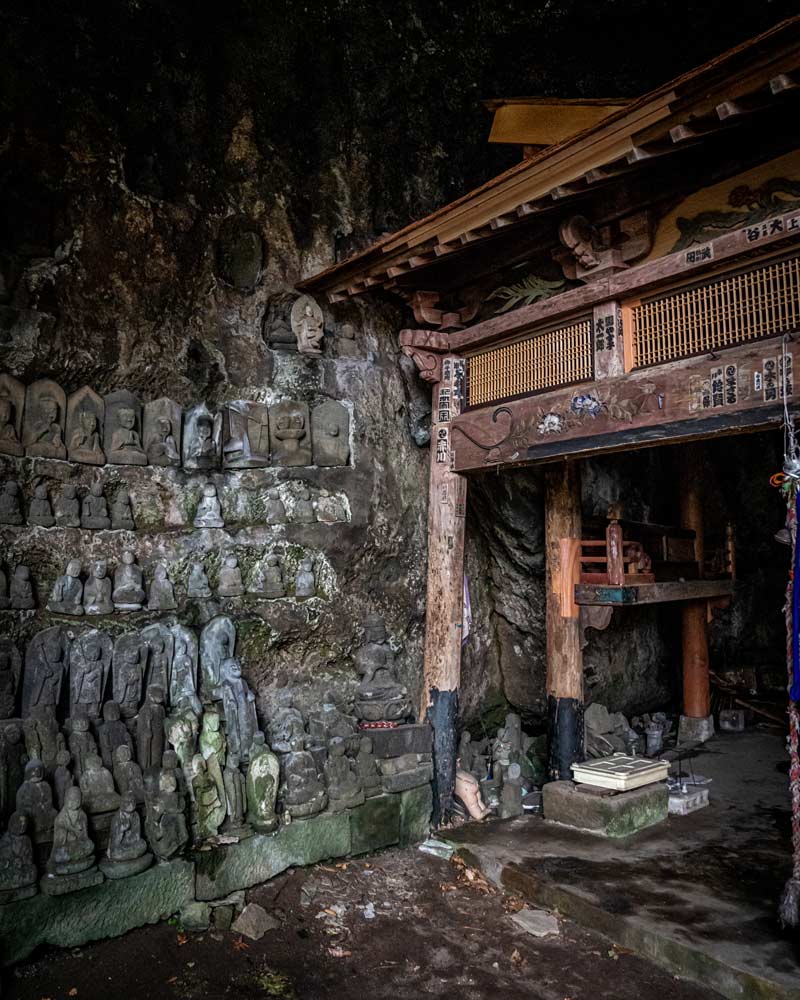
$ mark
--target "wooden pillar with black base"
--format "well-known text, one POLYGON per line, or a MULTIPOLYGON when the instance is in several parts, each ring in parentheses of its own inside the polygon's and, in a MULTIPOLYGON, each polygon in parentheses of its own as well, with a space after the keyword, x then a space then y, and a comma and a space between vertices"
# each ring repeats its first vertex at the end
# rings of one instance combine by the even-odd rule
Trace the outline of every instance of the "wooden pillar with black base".
POLYGON ((583 700, 583 670, 579 610, 574 601, 574 584, 578 580, 581 528, 581 500, 580 467, 577 461, 562 461, 547 468, 545 475, 546 602, 548 727, 549 737, 549 773, 552 780, 568 780, 572 777, 570 766, 584 757, 583 700))
MULTIPOLYGON (((710 706, 710 684, 707 633, 708 602, 703 600, 685 602, 681 607, 682 624, 683 711, 679 722, 679 742, 692 742, 705 741, 713 735, 714 729, 710 706)), ((695 531, 694 554, 702 579, 704 568, 703 478, 704 474, 702 443, 691 443, 679 448, 680 511, 682 527, 695 531)))
POLYGON ((401 341, 404 351, 413 358, 424 378, 433 384, 433 400, 429 488, 426 626, 423 680, 418 717, 430 723, 433 729, 434 797, 433 823, 438 825, 448 820, 452 812, 456 770, 458 700, 463 632, 464 546, 467 487, 467 478, 452 471, 453 443, 451 439, 451 422, 460 412, 464 362, 456 357, 439 355, 438 335, 422 331, 402 331, 401 341))

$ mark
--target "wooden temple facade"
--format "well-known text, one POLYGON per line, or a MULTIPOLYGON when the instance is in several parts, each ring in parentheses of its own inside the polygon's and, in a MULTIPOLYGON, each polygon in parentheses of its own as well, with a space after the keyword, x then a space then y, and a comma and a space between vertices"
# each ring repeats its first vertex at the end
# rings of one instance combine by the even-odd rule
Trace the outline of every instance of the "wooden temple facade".
POLYGON ((522 465, 546 464, 547 652, 552 775, 566 777, 582 749, 583 629, 607 625, 614 606, 670 601, 682 604, 684 716, 689 731, 701 736, 710 716, 706 623, 715 603, 731 599, 735 574, 735 541, 731 531, 710 547, 703 532, 701 440, 713 436, 779 427, 796 412, 795 373, 800 367, 800 18, 795 18, 633 102, 495 102, 495 136, 521 146, 521 162, 459 200, 303 283, 334 302, 375 293, 397 295, 409 305, 416 322, 400 332, 400 344, 433 388, 425 677, 428 715, 435 727, 440 812, 446 812, 455 767, 455 722, 461 646, 464 528, 470 476, 522 465), (581 524, 579 458, 608 452, 686 442, 681 451, 680 524, 669 526, 628 524, 624 510, 611 510, 606 524, 581 524))

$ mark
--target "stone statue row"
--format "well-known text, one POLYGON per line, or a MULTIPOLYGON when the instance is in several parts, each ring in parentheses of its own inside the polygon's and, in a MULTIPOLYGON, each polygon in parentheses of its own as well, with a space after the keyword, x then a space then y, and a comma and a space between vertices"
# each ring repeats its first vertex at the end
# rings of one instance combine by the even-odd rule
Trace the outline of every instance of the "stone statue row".
MULTIPOLYGON (((34 497, 29 506, 27 520, 28 525, 45 527, 78 527, 89 530, 135 530, 135 525, 130 494, 127 490, 119 490, 109 508, 102 485, 99 481, 92 484, 82 499, 78 498, 76 486, 65 483, 52 505, 46 483, 35 486, 34 497)), ((302 486, 293 497, 291 517, 287 516, 286 506, 277 489, 269 490, 265 504, 264 517, 266 524, 333 522, 347 520, 347 512, 341 500, 337 496, 321 495, 318 500, 312 500, 310 491, 302 486)), ((216 486, 212 483, 205 483, 193 521, 193 527, 203 528, 207 527, 220 528, 225 525, 216 486)), ((25 523, 22 504, 22 492, 16 480, 8 480, 3 485, 0 495, 0 524, 19 526, 25 523)))
MULTIPOLYGON (((32 895, 37 891, 36 849, 50 848, 44 876, 37 884, 45 894, 61 894, 145 870, 155 857, 165 861, 180 854, 192 838, 196 844, 222 834, 227 841, 277 829, 279 811, 289 823, 325 810, 337 811, 357 807, 369 796, 395 790, 396 762, 386 771, 378 766, 370 737, 359 732, 356 719, 340 710, 331 694, 307 722, 285 691, 268 724, 271 749, 258 725, 253 695, 233 654, 236 638, 230 619, 218 618, 208 624, 201 635, 202 704, 192 683, 169 687, 176 679, 166 667, 162 635, 155 638, 156 655, 148 670, 145 701, 131 714, 134 703, 117 700, 127 696, 128 675, 114 676, 114 699, 102 706, 102 722, 95 713, 103 679, 70 672, 71 714, 63 733, 56 722, 54 675, 68 653, 56 628, 46 641, 63 645, 47 649, 49 672, 39 660, 33 666, 31 687, 23 686, 23 725, 5 724, 0 742, 0 813, 8 826, 0 842, 0 904, 32 895), (97 845, 105 846, 105 855, 97 868, 97 845), (168 715, 166 691, 175 699, 168 715)), ((379 703, 393 717, 409 708, 407 694, 393 675, 393 656, 380 618, 369 619, 366 640, 356 656, 361 681, 355 707, 364 725, 363 705, 371 718, 379 714, 379 703)), ((109 650, 91 632, 83 642, 96 644, 88 662, 104 663, 109 650)), ((178 625, 171 632, 182 643, 178 657, 187 658, 185 680, 193 662, 178 625)), ((134 656, 126 657, 125 669, 134 665, 134 656)))
POLYGON ((284 401, 270 405, 248 400, 229 401, 215 414, 202 402, 185 411, 168 397, 144 404, 128 390, 119 390, 102 397, 86 386, 68 396, 54 380, 40 379, 27 387, 8 374, 0 374, 0 454, 58 459, 93 465, 115 464, 130 465, 181 466, 188 470, 243 469, 270 466, 346 466, 350 458, 350 413, 344 405, 330 399, 310 410, 305 402, 284 401))
MULTIPOLYGON (((132 551, 125 550, 111 579, 106 559, 98 559, 91 563, 87 580, 82 580, 82 565, 79 559, 70 560, 54 585, 46 605, 47 610, 55 614, 78 616, 106 615, 139 611, 146 607, 150 611, 171 611, 177 608, 174 586, 163 563, 156 564, 146 592, 144 575, 132 551)), ((291 596, 300 601, 316 597, 318 593, 314 559, 307 556, 300 561, 291 586, 287 587, 279 554, 272 553, 257 563, 246 587, 237 556, 226 555, 219 571, 216 593, 211 589, 202 560, 192 562, 187 583, 187 598, 194 600, 217 598, 230 599, 241 597, 246 593, 265 600, 276 600, 291 596)), ((9 582, 0 566, 0 610, 31 610, 37 606, 29 567, 17 564, 9 582)))

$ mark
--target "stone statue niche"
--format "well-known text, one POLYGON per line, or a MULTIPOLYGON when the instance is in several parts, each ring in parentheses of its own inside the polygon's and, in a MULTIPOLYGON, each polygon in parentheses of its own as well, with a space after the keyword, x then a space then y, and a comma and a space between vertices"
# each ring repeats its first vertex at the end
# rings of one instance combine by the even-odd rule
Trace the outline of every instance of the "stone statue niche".
POLYGON ((355 338, 355 331, 352 324, 346 323, 341 326, 337 332, 336 343, 337 355, 342 358, 346 357, 350 358, 359 356, 359 350, 355 338))
POLYGON ((0 453, 16 457, 22 457, 25 452, 22 443, 23 437, 23 417, 25 398, 25 389, 21 382, 7 374, 0 374, 0 453))
POLYGON ((24 519, 21 506, 21 491, 18 483, 14 479, 4 482, 0 496, 0 524, 18 526, 24 524, 24 519))
POLYGON ((267 405, 259 402, 241 400, 226 403, 223 412, 223 442, 222 449, 223 465, 224 469, 266 467, 269 463, 270 442, 269 437, 269 411, 267 405))
POLYGON ((227 811, 227 817, 221 832, 227 836, 243 839, 253 835, 253 829, 246 820, 247 805, 245 776, 240 769, 239 757, 231 751, 228 756, 227 764, 223 771, 223 778, 226 795, 227 811))
POLYGON ((65 740, 54 713, 44 708, 37 708, 23 723, 25 748, 28 758, 41 760, 45 768, 45 774, 48 778, 52 778, 56 769, 58 754, 65 746, 65 740))
POLYGON ((120 390, 105 396, 105 420, 104 443, 107 461, 112 464, 135 465, 147 465, 147 457, 142 444, 142 405, 138 398, 126 390, 120 390))
POLYGON ((51 527, 55 524, 55 520, 49 498, 47 487, 46 483, 40 483, 35 487, 34 498, 31 502, 28 513, 28 524, 47 528, 51 527))
POLYGON ((305 730, 305 724, 302 714, 299 709, 294 706, 292 693, 287 688, 278 692, 276 708, 272 713, 267 725, 269 736, 270 744, 275 751, 281 753, 289 753, 292 741, 298 738, 304 746, 305 730))
POLYGON ((213 692, 214 698, 222 701, 229 752, 245 764, 248 760, 253 737, 258 730, 258 726, 255 705, 255 696, 242 676, 241 663, 237 658, 232 657, 223 661, 220 668, 220 684, 213 692))
POLYGON ((197 692, 198 655, 198 643, 195 632, 176 623, 171 629, 174 650, 169 685, 169 703, 176 707, 187 706, 192 708, 198 716, 202 710, 197 692))
POLYGON ((63 574, 57 578, 47 604, 47 610, 55 613, 67 615, 83 615, 83 583, 80 578, 81 570, 80 560, 74 559, 69 561, 63 574))
POLYGON ((365 642, 354 655, 355 664, 361 679, 356 696, 355 707, 358 718, 366 723, 390 722, 397 723, 404 721, 410 715, 411 707, 408 691, 397 679, 395 673, 395 656, 387 640, 384 618, 379 615, 369 615, 365 622, 365 642))
POLYGON ((154 685, 147 689, 146 701, 139 711, 136 722, 136 736, 137 760, 145 774, 148 769, 160 767, 165 747, 165 728, 166 714, 164 706, 164 690, 158 686, 154 685))
POLYGON ((114 608, 112 598, 112 582, 108 576, 106 560, 100 559, 91 564, 89 576, 85 584, 83 593, 84 611, 85 615, 107 615, 113 613, 114 608))
MULTIPOLYGON (((91 530, 108 530, 111 526, 111 521, 108 512, 107 503, 103 491, 103 483, 98 480, 91 484, 89 491, 83 499, 81 508, 80 527, 91 530)), ((68 488, 65 485, 64 490, 65 495, 68 488)))
POLYGON ((32 842, 27 833, 29 822, 25 814, 15 812, 10 815, 7 830, 0 839, 0 905, 34 896, 37 892, 37 869, 34 859, 32 842))
POLYGON ((242 596, 245 591, 242 576, 237 557, 232 554, 225 556, 219 575, 218 590, 218 596, 224 598, 234 598, 242 596))
POLYGON ((86 763, 89 757, 97 754, 97 745, 90 728, 89 718, 81 715, 69 719, 67 723, 68 737, 68 748, 73 760, 73 767, 75 779, 79 782, 86 767, 86 763))
POLYGON ((145 688, 148 689, 152 686, 157 686, 163 691, 166 699, 170 689, 170 679, 172 672, 174 649, 174 637, 169 627, 160 623, 156 623, 143 629, 140 634, 142 639, 146 644, 148 652, 145 682, 145 688))
POLYGON ((22 719, 32 716, 36 709, 41 709, 54 715, 59 705, 61 693, 62 681, 69 671, 70 657, 70 644, 65 630, 58 626, 53 626, 34 635, 26 650, 22 693, 22 719))
POLYGON ((272 405, 269 410, 271 451, 274 465, 289 467, 308 466, 312 464, 312 455, 309 414, 307 404, 286 401, 272 405))
POLYGON ((202 707, 197 702, 197 710, 185 700, 179 706, 173 708, 166 721, 166 734, 168 742, 173 748, 184 774, 189 774, 191 767, 191 761, 196 751, 200 726, 199 718, 202 713, 202 707))
POLYGON ((313 448, 313 465, 326 467, 347 465, 350 457, 350 416, 348 410, 340 403, 330 400, 314 408, 311 419, 313 448))
POLYGON ((51 787, 45 779, 45 771, 43 761, 33 758, 25 765, 25 779, 16 793, 16 811, 26 815, 30 821, 30 834, 35 843, 39 844, 49 842, 52 836, 56 812, 53 802, 51 787))
POLYGON ((140 610, 145 600, 144 581, 142 570, 136 563, 134 553, 129 550, 125 550, 114 574, 114 588, 112 594, 112 599, 116 610, 128 612, 140 610))
POLYGON ((182 449, 183 467, 189 470, 209 470, 219 468, 222 420, 219 414, 213 416, 205 403, 199 403, 185 413, 183 432, 182 449))
POLYGON ((255 221, 241 217, 230 217, 222 222, 215 247, 216 274, 220 279, 240 292, 252 292, 257 284, 263 270, 265 251, 264 242, 255 221))
POLYGON ((19 689, 22 665, 21 655, 16 645, 9 636, 0 635, 0 719, 10 719, 16 716, 17 693, 19 689))
POLYGON ((171 772, 160 772, 158 779, 158 785, 147 804, 145 830, 148 842, 154 854, 161 860, 168 860, 180 853, 188 843, 188 833, 185 817, 185 804, 179 791, 175 774, 171 772))
POLYGON ((217 784, 209 772, 205 759, 199 752, 191 760, 191 785, 193 804, 194 839, 197 843, 217 835, 226 815, 226 796, 220 796, 220 792, 217 784))
POLYGON ((66 411, 66 397, 64 392, 53 380, 43 379, 33 383, 27 389, 23 423, 23 443, 28 457, 40 457, 66 460, 67 455, 64 443, 64 430, 66 411))
POLYGON ((267 313, 264 324, 264 338, 269 348, 280 351, 297 352, 297 341, 289 322, 290 304, 285 301, 278 301, 271 304, 267 313))
POLYGON ((163 398, 144 404, 143 440, 148 463, 155 466, 179 466, 181 462, 181 433, 182 409, 178 404, 167 398, 163 398))
POLYGON ((234 656, 236 637, 235 627, 231 619, 225 616, 216 616, 203 628, 200 637, 201 690, 204 697, 215 697, 214 692, 219 686, 222 680, 221 667, 223 662, 234 656))
POLYGON ((67 408, 66 433, 69 461, 95 465, 105 465, 105 455, 103 451, 103 442, 105 407, 104 400, 87 385, 69 396, 67 408))
POLYGON ((295 596, 296 600, 304 600, 312 598, 316 595, 316 583, 314 569, 313 559, 307 557, 302 559, 295 580, 295 596))
POLYGON ((80 527, 81 523, 80 510, 80 502, 77 496, 76 487, 72 484, 65 484, 55 502, 55 522, 58 527, 80 527))
POLYGON ((202 495, 199 501, 193 522, 193 527, 206 528, 219 528, 224 526, 220 503, 215 484, 207 481, 202 488, 202 495))
POLYGON ((366 797, 359 778, 356 762, 346 756, 346 747, 344 739, 335 736, 329 743, 329 755, 325 765, 325 777, 330 811, 336 812, 362 805, 366 797))
POLYGON ((101 757, 95 753, 87 756, 80 780, 80 785, 85 811, 91 815, 100 815, 114 811, 119 807, 120 797, 115 788, 111 773, 103 764, 101 757))
POLYGON ((297 492, 293 512, 293 520, 298 523, 315 523, 316 519, 316 503, 312 500, 310 491, 302 485, 297 492))
POLYGON ((189 576, 187 582, 187 597, 191 599, 206 599, 211 598, 212 593, 204 567, 201 561, 196 561, 191 564, 189 576))
POLYGON ((133 753, 133 741, 128 728, 121 719, 121 712, 118 703, 112 700, 106 702, 103 706, 103 720, 97 727, 100 754, 104 765, 108 770, 114 770, 116 752, 119 746, 127 746, 133 753))
POLYGON ((70 656, 70 717, 83 715, 90 719, 99 719, 111 668, 113 648, 112 642, 107 633, 94 629, 85 633, 73 641, 70 656))
POLYGON ((268 491, 265 509, 266 523, 271 526, 286 523, 287 519, 286 509, 278 491, 273 489, 268 491))
POLYGON ((112 682, 113 700, 119 704, 123 719, 131 719, 136 716, 143 697, 147 650, 146 644, 137 631, 120 635, 115 642, 112 666, 112 682))
POLYGON ((322 355, 322 346, 324 335, 324 319, 322 311, 317 302, 309 295, 301 295, 294 303, 291 310, 290 318, 291 326, 296 338, 298 352, 307 356, 318 357, 322 355))
POLYGON ((250 588, 250 592, 269 600, 279 599, 286 596, 286 590, 278 555, 272 553, 267 557, 265 565, 260 565, 254 576, 253 582, 250 588))

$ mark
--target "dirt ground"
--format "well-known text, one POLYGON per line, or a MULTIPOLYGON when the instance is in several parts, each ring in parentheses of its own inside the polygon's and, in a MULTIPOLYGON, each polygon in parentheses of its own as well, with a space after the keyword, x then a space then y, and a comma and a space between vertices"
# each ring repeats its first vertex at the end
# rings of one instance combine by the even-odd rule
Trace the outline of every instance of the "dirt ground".
POLYGON ((248 941, 229 931, 183 932, 176 922, 141 928, 123 937, 68 951, 51 951, 5 975, 3 996, 15 1000, 52 1000, 155 997, 179 1000, 252 1000, 263 997, 284 1000, 324 1000, 347 997, 406 998, 453 996, 463 1000, 590 1000, 635 1000, 652 995, 676 1000, 709 1000, 709 991, 681 981, 567 921, 560 921, 560 935, 544 939, 532 937, 513 924, 509 916, 523 905, 459 863, 444 861, 411 848, 391 850, 369 858, 291 871, 248 893, 248 901, 259 903, 281 923, 258 941, 248 941))

